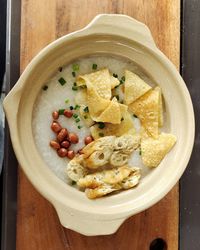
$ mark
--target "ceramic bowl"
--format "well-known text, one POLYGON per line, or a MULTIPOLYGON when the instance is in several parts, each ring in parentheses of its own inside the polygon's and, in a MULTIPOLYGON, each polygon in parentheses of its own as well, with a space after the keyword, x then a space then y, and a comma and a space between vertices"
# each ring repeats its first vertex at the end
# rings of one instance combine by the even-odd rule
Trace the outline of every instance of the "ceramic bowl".
POLYGON ((72 229, 85 235, 104 235, 114 233, 127 218, 148 208, 163 198, 178 181, 186 167, 191 154, 194 140, 194 116, 191 98, 184 82, 174 66, 161 51, 157 48, 149 30, 144 24, 124 15, 110 15, 104 14, 98 16, 85 28, 62 37, 44 48, 30 63, 24 71, 16 84, 4 100, 4 107, 10 130, 13 147, 20 165, 28 178, 38 191, 48 200, 52 203, 56 210, 62 225, 67 228, 72 229), (122 192, 118 194, 95 200, 89 200, 85 194, 66 184, 55 176, 43 160, 37 150, 32 133, 32 111, 37 96, 43 84, 59 66, 64 65, 80 57, 98 53, 109 54, 125 57, 135 62, 142 67, 147 74, 152 77, 157 84, 161 86, 164 98, 167 117, 166 129, 177 136, 177 142, 175 146, 158 167, 143 179, 137 188, 122 192))

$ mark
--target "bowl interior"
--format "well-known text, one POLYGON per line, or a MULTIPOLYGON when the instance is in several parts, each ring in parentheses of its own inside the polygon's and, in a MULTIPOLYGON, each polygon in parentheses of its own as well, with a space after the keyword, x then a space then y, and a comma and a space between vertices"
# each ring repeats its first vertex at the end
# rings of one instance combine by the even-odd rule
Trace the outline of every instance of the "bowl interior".
POLYGON ((27 165, 23 166, 26 173, 31 180, 43 195, 53 202, 55 200, 63 204, 69 204, 73 207, 81 206, 82 210, 88 211, 88 213, 110 214, 119 213, 119 207, 121 212, 131 210, 137 212, 145 208, 155 200, 165 195, 178 179, 184 170, 185 166, 187 151, 190 144, 190 119, 187 107, 188 103, 183 86, 184 85, 180 77, 177 77, 176 71, 171 69, 166 63, 161 54, 159 55, 154 51, 135 42, 118 36, 113 36, 96 34, 83 37, 74 37, 70 39, 63 37, 40 53, 32 62, 25 73, 25 83, 18 111, 18 130, 22 153, 26 159, 27 165), (61 65, 65 65, 78 58, 96 54, 108 54, 127 58, 140 66, 150 78, 154 80, 157 85, 161 86, 164 98, 166 113, 166 118, 165 131, 170 132, 177 136, 177 142, 175 146, 156 169, 152 170, 150 174, 143 179, 138 187, 115 195, 92 201, 85 197, 85 194, 67 185, 55 176, 49 169, 41 157, 34 142, 32 127, 32 117, 33 105, 42 86, 61 65))

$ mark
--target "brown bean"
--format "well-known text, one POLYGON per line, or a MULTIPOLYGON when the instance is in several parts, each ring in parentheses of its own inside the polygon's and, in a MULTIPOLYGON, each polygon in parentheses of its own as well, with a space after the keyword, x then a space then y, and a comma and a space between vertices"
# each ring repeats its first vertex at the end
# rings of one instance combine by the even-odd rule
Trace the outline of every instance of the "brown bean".
POLYGON ((60 132, 58 133, 57 138, 58 141, 61 142, 68 136, 68 132, 66 128, 62 128, 60 132))
POLYGON ((66 140, 62 142, 61 145, 62 147, 67 149, 68 148, 70 147, 70 142, 66 140))
POLYGON ((63 148, 61 148, 57 150, 57 152, 58 156, 63 157, 67 156, 68 154, 68 153, 67 149, 63 148))
POLYGON ((71 118, 73 114, 74 113, 70 110, 65 109, 64 112, 64 116, 69 117, 67 118, 71 118))
POLYGON ((56 149, 60 149, 60 145, 57 141, 51 140, 50 143, 50 145, 52 148, 58 150, 56 149))
POLYGON ((92 142, 93 141, 93 137, 92 136, 89 136, 85 137, 85 141, 84 139, 85 145, 86 145, 92 142))
POLYGON ((53 111, 52 114, 53 119, 56 120, 59 118, 59 114, 58 111, 53 111))
POLYGON ((79 139, 77 135, 74 133, 69 133, 68 138, 70 142, 74 144, 78 143, 79 139))
POLYGON ((62 128, 60 124, 57 122, 52 122, 51 127, 52 131, 56 133, 60 132, 62 128))
POLYGON ((75 152, 73 150, 69 150, 67 153, 67 157, 70 159, 73 159, 75 155, 75 152))

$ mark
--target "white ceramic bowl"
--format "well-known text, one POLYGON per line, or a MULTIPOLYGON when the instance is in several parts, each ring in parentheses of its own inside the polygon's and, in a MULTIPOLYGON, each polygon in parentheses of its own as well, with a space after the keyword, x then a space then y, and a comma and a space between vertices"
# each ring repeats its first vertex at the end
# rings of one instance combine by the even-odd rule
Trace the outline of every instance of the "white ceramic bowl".
POLYGON ((4 101, 4 107, 10 130, 13 146, 17 157, 20 164, 28 178, 41 194, 52 203, 58 214, 61 223, 64 226, 86 235, 101 235, 114 233, 125 219, 153 205, 166 195, 179 179, 185 169, 192 151, 194 136, 194 114, 191 99, 185 84, 174 66, 163 54, 156 46, 149 30, 145 25, 127 16, 121 15, 106 15, 98 15, 88 26, 81 30, 64 36, 50 44, 39 53, 31 62, 27 67, 14 87, 7 96, 4 101), (143 179, 138 187, 134 189, 122 192, 118 194, 96 200, 90 200, 81 192, 66 184, 55 176, 53 172, 48 168, 38 152, 33 138, 32 127, 32 116, 33 106, 37 96, 43 84, 60 65, 64 65, 73 60, 83 56, 100 53, 111 54, 122 56, 134 61, 146 71, 162 89, 164 97, 167 115, 167 122, 166 126, 167 130, 176 135, 178 140, 174 148, 165 158, 159 166, 143 179))

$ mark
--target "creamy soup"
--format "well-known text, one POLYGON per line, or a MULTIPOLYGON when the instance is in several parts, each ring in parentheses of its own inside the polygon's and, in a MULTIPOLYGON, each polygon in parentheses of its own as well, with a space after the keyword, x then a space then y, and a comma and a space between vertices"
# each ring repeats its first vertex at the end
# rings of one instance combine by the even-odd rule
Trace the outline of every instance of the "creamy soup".
MULTIPOLYGON (((32 126, 34 138, 39 152, 41 156, 49 168, 54 172, 57 177, 66 182, 71 183, 68 178, 65 172, 66 167, 69 161, 67 157, 62 158, 58 157, 57 152, 48 145, 50 141, 55 138, 55 135, 51 129, 52 117, 52 112, 56 110, 69 109, 76 106, 74 98, 77 93, 73 88, 76 77, 79 74, 86 74, 102 68, 108 68, 111 74, 117 75, 120 80, 123 77, 125 69, 132 71, 142 78, 147 83, 152 86, 155 86, 149 77, 134 63, 122 58, 102 56, 90 56, 92 57, 83 58, 75 61, 68 65, 58 69, 54 76, 45 83, 39 94, 34 107, 33 114, 33 119, 32 126), (79 66, 78 72, 73 69, 74 64, 80 65, 79 66)), ((77 122, 73 117, 69 119, 62 115, 59 115, 59 122, 61 126, 68 129, 68 130, 77 134, 79 138, 79 143, 71 145, 70 149, 74 150, 75 152, 84 147, 84 140, 86 136, 90 135, 90 129, 84 125, 84 121, 80 118, 80 121, 77 122)), ((130 165, 133 165, 142 169, 142 176, 144 177, 150 170, 142 164, 139 150, 136 150, 131 156, 129 160, 130 165)), ((140 128, 140 122, 138 118, 132 116, 135 128, 138 132, 140 128)), ((122 92, 118 89, 115 89, 116 93, 121 99, 122 92)), ((74 113, 78 113, 78 110, 73 110, 74 113)))

